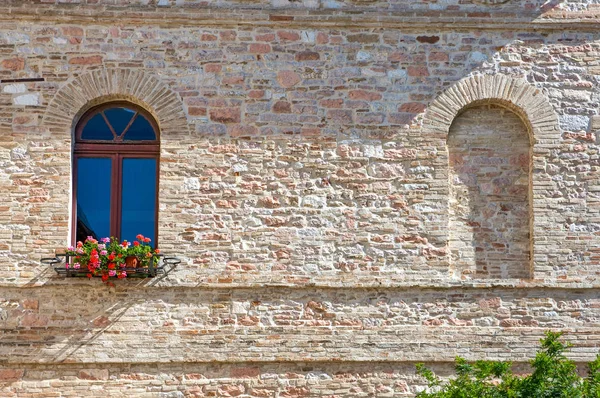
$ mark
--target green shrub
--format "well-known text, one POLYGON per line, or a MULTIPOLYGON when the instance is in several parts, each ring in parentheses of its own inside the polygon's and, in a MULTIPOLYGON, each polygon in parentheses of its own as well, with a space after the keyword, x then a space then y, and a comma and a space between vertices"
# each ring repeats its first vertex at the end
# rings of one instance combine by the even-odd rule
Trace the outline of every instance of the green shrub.
POLYGON ((417 364, 417 373, 427 380, 429 389, 418 394, 416 398, 600 398, 600 355, 594 361, 588 365, 588 375, 585 379, 578 375, 575 363, 564 356, 564 352, 569 348, 571 344, 560 342, 561 333, 546 332, 546 337, 541 340, 541 348, 531 362, 533 372, 526 376, 517 376, 512 373, 510 362, 480 361, 470 364, 463 358, 456 358, 455 366, 457 377, 444 384, 432 371, 421 364, 417 364))

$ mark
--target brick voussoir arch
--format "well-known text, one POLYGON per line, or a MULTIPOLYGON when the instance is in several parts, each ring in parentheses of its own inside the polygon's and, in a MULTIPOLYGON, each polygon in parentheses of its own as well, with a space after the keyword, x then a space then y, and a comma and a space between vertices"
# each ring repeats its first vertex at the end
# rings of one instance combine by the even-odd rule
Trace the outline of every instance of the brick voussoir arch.
POLYGON ((448 89, 430 104, 424 116, 423 127, 425 131, 442 133, 447 135, 454 119, 463 111, 468 108, 486 103, 493 103, 508 108, 520 117, 528 128, 531 141, 535 151, 536 144, 548 144, 557 143, 560 138, 560 131, 557 116, 547 97, 537 88, 522 80, 499 74, 494 75, 475 75, 463 79, 448 89))
MULTIPOLYGON (((518 115, 526 127, 529 133, 531 161, 530 173, 537 169, 543 169, 543 163, 549 147, 559 144, 561 134, 557 116, 547 97, 537 88, 522 80, 503 75, 474 75, 463 79, 445 91, 431 103, 425 113, 423 121, 423 133, 434 134, 440 138, 446 140, 453 122, 463 111, 475 106, 487 104, 495 104, 506 108, 518 115)), ((531 248, 530 276, 534 278, 543 278, 548 266, 544 262, 536 263, 536 252, 543 252, 543 240, 537 241, 536 237, 543 236, 548 227, 545 214, 552 211, 541 204, 543 192, 550 177, 544 173, 530 174, 530 207, 531 248)))
POLYGON ((71 132, 79 117, 90 108, 105 102, 117 100, 127 100, 144 108, 154 116, 164 137, 171 133, 184 134, 189 133, 189 126, 181 98, 169 87, 157 78, 142 71, 118 68, 93 70, 75 78, 66 84, 58 91, 49 104, 43 119, 43 124, 48 127, 51 131, 59 133, 71 132))

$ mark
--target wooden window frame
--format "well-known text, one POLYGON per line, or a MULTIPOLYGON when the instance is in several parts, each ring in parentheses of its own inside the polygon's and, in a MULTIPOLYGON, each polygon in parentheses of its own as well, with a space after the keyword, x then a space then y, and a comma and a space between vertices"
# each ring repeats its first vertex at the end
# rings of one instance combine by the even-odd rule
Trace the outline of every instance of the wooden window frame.
MULTIPOLYGON (((156 177, 154 226, 154 248, 158 247, 158 200, 160 165, 160 139, 158 126, 153 116, 144 109, 129 102, 120 101, 103 104, 90 109, 79 120, 75 129, 75 138, 73 148, 73 160, 72 175, 73 179, 72 204, 73 204, 71 229, 72 233, 72 244, 75 245, 77 237, 77 192, 78 158, 111 158, 110 229, 110 235, 120 238, 122 211, 122 164, 124 158, 151 159, 156 159, 156 177), (135 111, 146 118, 150 123, 155 135, 155 140, 141 140, 131 141, 115 140, 111 141, 103 140, 88 140, 80 138, 88 121, 96 115, 108 109, 124 107, 135 111)), ((125 134, 129 126, 124 130, 125 134)))

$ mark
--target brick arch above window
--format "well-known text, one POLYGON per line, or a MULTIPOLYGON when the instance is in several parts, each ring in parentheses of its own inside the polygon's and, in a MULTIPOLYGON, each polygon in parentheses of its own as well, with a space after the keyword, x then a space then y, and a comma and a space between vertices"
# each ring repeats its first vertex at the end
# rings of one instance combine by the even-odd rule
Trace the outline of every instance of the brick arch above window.
POLYGON ((95 70, 76 77, 61 87, 50 102, 43 118, 43 123, 51 132, 71 134, 72 130, 82 114, 94 107, 106 102, 124 100, 140 106, 150 112, 159 125, 163 138, 172 134, 181 136, 189 134, 190 130, 183 104, 178 94, 167 85, 154 76, 137 70, 112 68, 95 70))
POLYGON ((523 80, 500 74, 494 75, 475 75, 463 79, 445 91, 429 105, 424 116, 423 125, 424 131, 432 133, 441 133, 447 135, 454 120, 461 112, 471 107, 490 103, 506 107, 519 116, 528 128, 535 153, 538 144, 549 145, 558 143, 560 139, 560 130, 557 116, 547 97, 543 94, 541 89, 533 86, 523 80))

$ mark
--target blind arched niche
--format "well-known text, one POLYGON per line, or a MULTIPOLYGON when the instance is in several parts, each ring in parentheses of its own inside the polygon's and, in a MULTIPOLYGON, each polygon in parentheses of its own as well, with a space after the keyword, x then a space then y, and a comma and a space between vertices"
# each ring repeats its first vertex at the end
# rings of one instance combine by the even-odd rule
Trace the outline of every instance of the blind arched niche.
POLYGON ((488 104, 468 108, 456 117, 450 128, 447 143, 449 158, 449 232, 450 265, 454 273, 462 277, 483 278, 530 278, 531 248, 531 148, 529 134, 525 125, 517 115, 503 107, 488 104))

